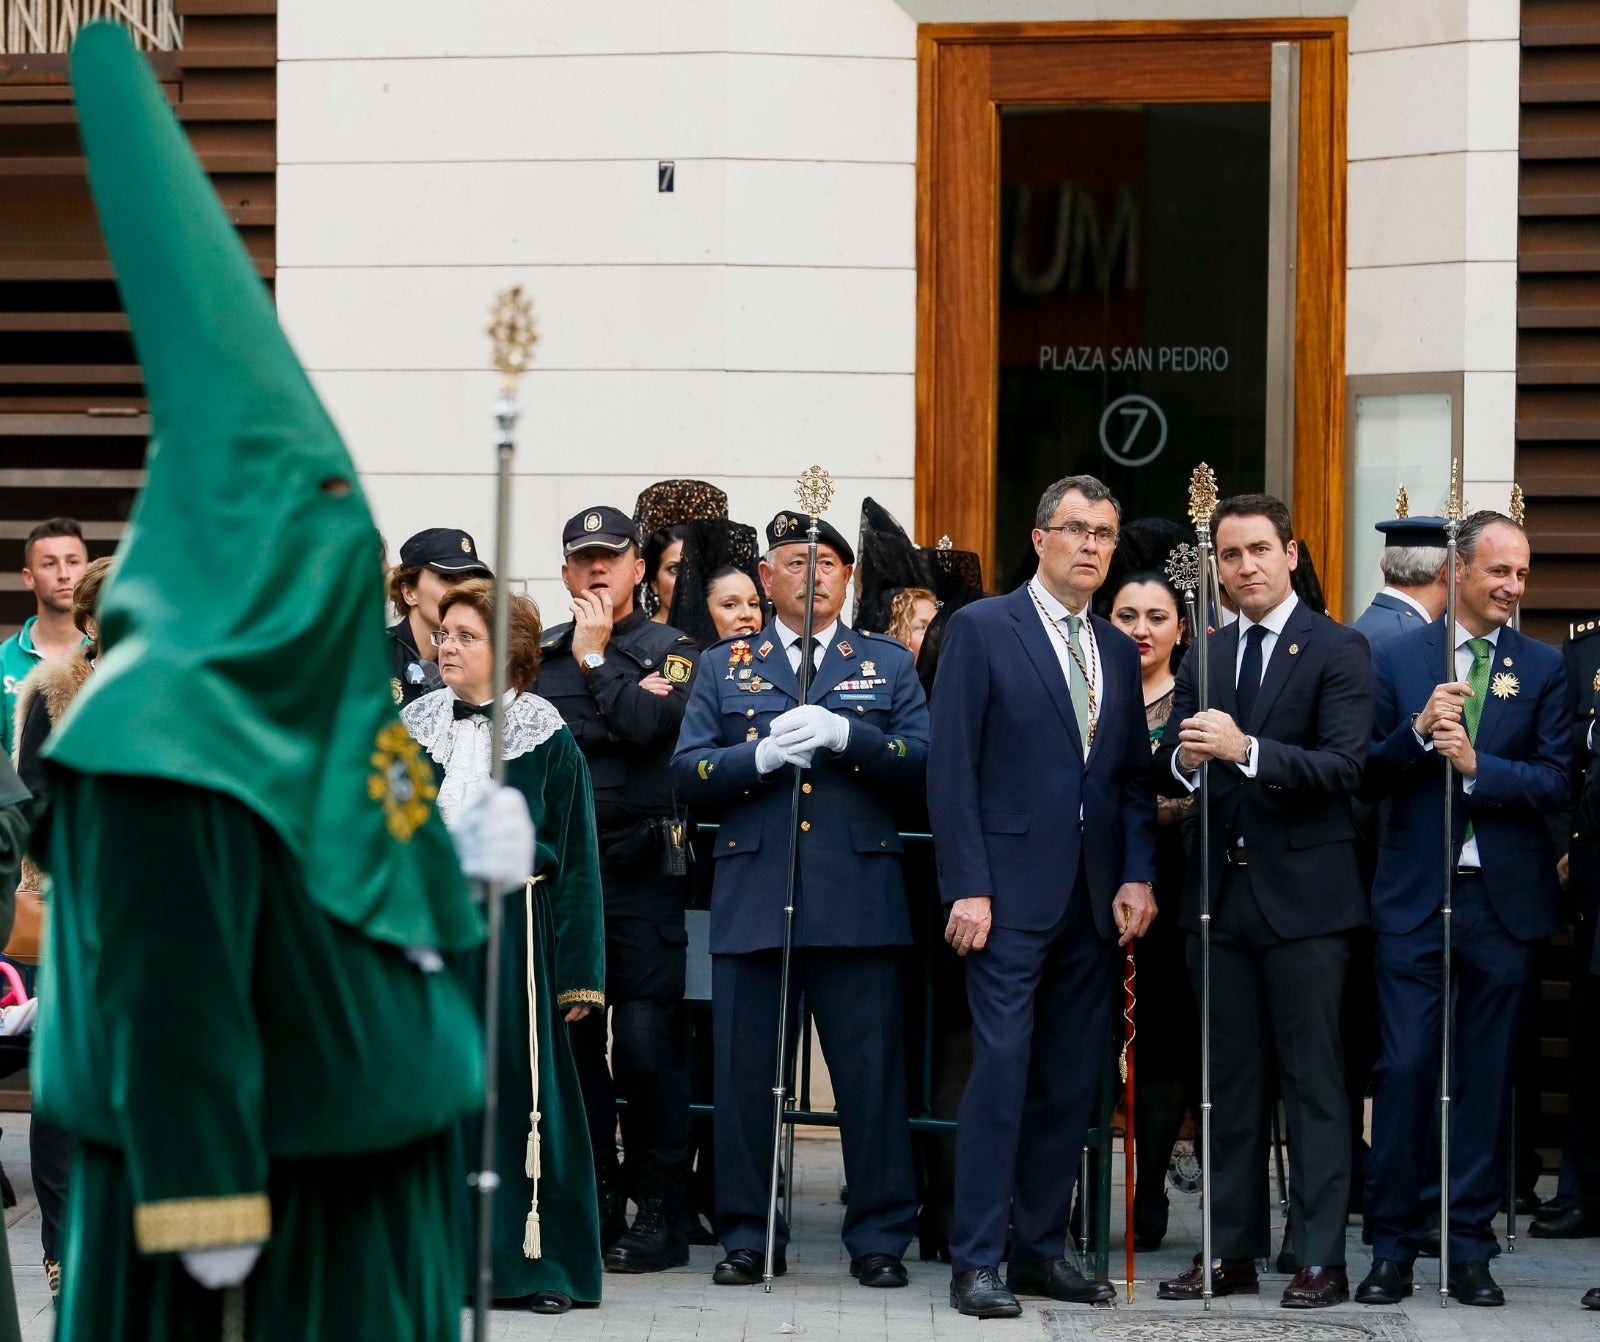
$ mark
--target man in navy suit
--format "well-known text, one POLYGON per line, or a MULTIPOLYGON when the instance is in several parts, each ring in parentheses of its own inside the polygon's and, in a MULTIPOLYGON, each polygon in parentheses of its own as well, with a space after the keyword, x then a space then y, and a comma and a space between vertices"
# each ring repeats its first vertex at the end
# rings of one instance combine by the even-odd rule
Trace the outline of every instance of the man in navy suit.
MULTIPOLYGON (((902 1023, 901 957, 911 938, 894 810, 898 798, 921 788, 928 747, 927 706, 910 651, 893 639, 850 630, 840 619, 855 556, 846 540, 828 523, 821 523, 813 611, 813 677, 805 705, 797 694, 807 581, 806 518, 785 511, 772 520, 760 573, 777 617, 757 634, 722 642, 703 653, 672 763, 678 796, 700 816, 722 820, 711 849, 715 864, 711 914, 717 1228, 727 1252, 713 1274, 717 1285, 761 1282, 772 1147, 781 961, 795 766, 802 770, 791 1002, 803 990, 827 1060, 837 1102, 849 1198, 841 1233, 861 1285, 896 1288, 908 1284, 902 1258, 916 1219, 902 1023)), ((774 1273, 784 1273, 788 1226, 779 1214, 774 1273)))
POLYGON ((1561 654, 1508 626, 1526 585, 1530 548, 1522 528, 1502 514, 1481 511, 1461 524, 1458 541, 1456 628, 1447 634, 1442 620, 1380 647, 1377 656, 1378 705, 1373 730, 1367 791, 1380 798, 1381 845, 1372 898, 1382 1042, 1373 1112, 1372 1193, 1373 1268, 1356 1293, 1360 1302, 1392 1304, 1412 1290, 1412 1267, 1429 1218, 1421 1184, 1439 1158, 1429 1128, 1438 1106, 1442 1004, 1444 761, 1455 766, 1450 853, 1456 1044, 1451 1091, 1450 1294, 1470 1305, 1500 1305, 1505 1300, 1487 1265, 1499 1248, 1490 1222, 1503 1197, 1496 1158, 1522 1015, 1530 1006, 1541 941, 1564 928, 1547 816, 1569 802, 1570 715, 1561 654))
POLYGON ((939 654, 927 790, 942 898, 949 909, 946 939, 966 959, 974 1058, 957 1129, 951 1304, 966 1315, 1009 1318, 1020 1313, 1017 1291, 1090 1304, 1115 1297, 1107 1282, 1087 1281, 1063 1255, 1078 1159, 1099 1086, 1122 958, 1116 948, 1145 933, 1154 917, 1154 800, 1148 786, 1149 751, 1137 649, 1116 627, 1087 611, 1116 545, 1120 511, 1106 486, 1091 476, 1072 476, 1052 484, 1040 501, 1031 538, 1039 557, 1038 575, 1008 596, 966 606, 950 619, 939 654), (997 1275, 1010 1224, 1012 1245, 1006 1284, 997 1275))
POLYGON ((1393 637, 1420 629, 1442 616, 1446 598, 1445 549, 1443 543, 1444 519, 1435 517, 1408 517, 1382 520, 1375 527, 1387 537, 1379 562, 1386 584, 1354 624, 1373 648, 1393 637))
MULTIPOLYGON (((1291 1207, 1298 1270, 1281 1297, 1285 1308, 1325 1307, 1349 1298, 1344 1249, 1351 1162, 1339 1014, 1353 931, 1368 922, 1351 806, 1368 748, 1373 698, 1370 652, 1364 638, 1298 601, 1290 576, 1299 559, 1288 508, 1279 499, 1260 494, 1230 498, 1217 507, 1213 521, 1219 577, 1240 613, 1237 622, 1209 636, 1209 708, 1198 712, 1197 657, 1189 655, 1179 670, 1172 713, 1156 763, 1156 784, 1177 796, 1198 786, 1198 766, 1209 760, 1213 1120, 1211 1192, 1214 1236, 1213 1291, 1217 1295, 1260 1291, 1254 1260, 1269 1254, 1267 1156, 1274 1063, 1287 1120, 1291 1207)), ((1199 994, 1200 863, 1191 862, 1179 920, 1189 932, 1189 963, 1199 994)), ((1162 1299, 1200 1299, 1204 1266, 1160 1284, 1162 1299)))

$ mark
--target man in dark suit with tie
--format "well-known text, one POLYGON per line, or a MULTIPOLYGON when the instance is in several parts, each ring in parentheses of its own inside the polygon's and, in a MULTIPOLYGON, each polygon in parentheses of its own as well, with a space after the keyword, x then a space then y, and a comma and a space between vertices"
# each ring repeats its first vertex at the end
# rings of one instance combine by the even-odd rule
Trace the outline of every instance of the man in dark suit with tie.
MULTIPOLYGON (((813 677, 805 705, 799 702, 798 683, 807 581, 807 518, 785 511, 772 520, 760 573, 777 615, 761 632, 715 645, 702 654, 672 765, 679 796, 700 816, 722 820, 711 849, 715 865, 711 912, 717 1228, 727 1252, 712 1278, 722 1286, 762 1281, 772 1142, 785 893, 792 831, 793 767, 802 769, 791 1003, 803 990, 827 1060, 837 1102, 849 1198, 842 1231, 853 1273, 864 1287, 902 1287, 908 1280, 902 1259, 917 1219, 902 1028, 901 950, 911 942, 894 803, 921 788, 928 747, 928 710, 910 651, 891 638, 852 631, 839 618, 851 580, 854 552, 832 525, 821 522, 813 610, 813 677)), ((784 1273, 788 1226, 779 1213, 774 1273, 784 1273)))
POLYGON ((1449 1294, 1471 1305, 1500 1305, 1505 1297, 1487 1267, 1498 1246, 1491 1222, 1504 1194, 1497 1155, 1521 1019, 1530 1006, 1541 940, 1563 930, 1554 855, 1545 817, 1568 803, 1571 723, 1561 654, 1508 626, 1526 585, 1530 548, 1522 527, 1501 514, 1480 511, 1461 524, 1458 539, 1456 627, 1447 634, 1443 620, 1380 647, 1376 659, 1377 697, 1367 791, 1380 798, 1380 851, 1372 898, 1382 1039, 1373 1112, 1372 1193, 1373 1268, 1356 1293, 1361 1303, 1392 1304, 1412 1291, 1412 1267, 1430 1217, 1421 1184, 1439 1156, 1429 1128, 1439 1107, 1443 941, 1445 760, 1454 765, 1450 858, 1456 1041, 1451 1088, 1449 1294))
POLYGON ((1366 637, 1372 647, 1404 633, 1419 630, 1442 615, 1446 597, 1445 550, 1443 542, 1444 519, 1435 517, 1409 517, 1381 520, 1374 526, 1387 540, 1379 561, 1385 584, 1353 626, 1366 637))
POLYGON ((966 1315, 1009 1318, 1020 1313, 1017 1292, 1101 1304, 1115 1297, 1109 1283, 1086 1280, 1063 1255, 1077 1162, 1100 1082, 1122 958, 1116 949, 1146 932, 1154 916, 1154 801, 1148 787, 1149 752, 1137 649, 1123 633, 1087 610, 1115 548, 1120 513, 1107 487, 1091 476, 1073 476, 1052 484, 1039 503, 1032 537, 1040 565, 1036 576, 1008 596, 966 606, 950 619, 939 654, 928 794, 942 897, 949 909, 946 938, 966 960, 974 1059, 957 1129, 951 1304, 966 1315), (1012 1246, 1005 1285, 997 1273, 1010 1225, 1012 1246))
MULTIPOLYGON (((1177 796, 1198 787, 1200 764, 1210 762, 1213 1137, 1211 1180, 1215 1295, 1259 1291, 1254 1260, 1269 1254, 1267 1159, 1274 1062, 1287 1120, 1291 1208, 1300 1268, 1282 1295, 1286 1308, 1323 1307, 1348 1299, 1344 1246, 1351 1159, 1339 1023, 1352 931, 1368 921, 1351 809, 1370 735, 1373 691, 1369 649, 1362 635, 1310 610, 1292 593, 1291 574, 1298 557, 1288 508, 1269 495, 1241 495, 1219 504, 1213 522, 1219 578, 1241 613, 1237 622, 1209 636, 1209 709, 1199 713, 1194 655, 1180 667, 1171 718, 1156 762, 1158 787, 1177 796)), ((1199 862, 1190 865, 1180 921, 1190 933, 1189 962, 1199 992, 1199 862)), ((1204 1269, 1197 1265, 1159 1288, 1162 1299, 1200 1299, 1204 1269)))

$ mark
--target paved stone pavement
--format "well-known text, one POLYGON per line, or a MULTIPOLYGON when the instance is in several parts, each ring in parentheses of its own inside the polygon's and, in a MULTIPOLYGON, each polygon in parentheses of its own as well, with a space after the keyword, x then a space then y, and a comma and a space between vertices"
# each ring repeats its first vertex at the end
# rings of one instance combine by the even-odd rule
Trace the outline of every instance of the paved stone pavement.
MULTIPOLYGON (((833 1134, 803 1134, 797 1145, 796 1240, 789 1251, 789 1272, 773 1289, 712 1287, 709 1273, 720 1251, 696 1247, 690 1268, 646 1277, 606 1277, 607 1297, 602 1307, 551 1319, 509 1310, 495 1313, 491 1335, 496 1339, 552 1339, 556 1342, 759 1342, 801 1332, 811 1342, 918 1342, 981 1338, 989 1342, 1154 1342, 1198 1338, 1224 1342, 1473 1342, 1553 1342, 1600 1337, 1600 1315, 1577 1306, 1582 1291, 1600 1282, 1600 1239, 1542 1242, 1519 1234, 1516 1252, 1498 1257, 1493 1268, 1510 1301, 1504 1309, 1439 1308, 1435 1263, 1419 1264, 1418 1293, 1402 1310, 1372 1310, 1353 1305, 1311 1313, 1283 1311, 1276 1302, 1285 1278, 1268 1274, 1261 1297, 1218 1299, 1210 1312, 1155 1300, 1155 1281, 1182 1270, 1199 1246, 1198 1198, 1174 1196, 1171 1233, 1161 1251, 1138 1257, 1135 1304, 1096 1309, 1029 1300, 1021 1320, 982 1323, 961 1317, 947 1305, 948 1266, 910 1260, 911 1286, 904 1290, 867 1290, 853 1282, 838 1236, 840 1152, 833 1134)), ((0 1156, 18 1191, 20 1204, 5 1215, 25 1342, 48 1342, 54 1317, 40 1261, 38 1212, 28 1173, 26 1115, 3 1115, 0 1156)), ((1370 1258, 1352 1222, 1348 1256, 1353 1279, 1365 1271, 1370 1258)), ((1113 1229, 1120 1234, 1120 1182, 1114 1197, 1113 1229)), ((1554 1187, 1548 1175, 1540 1189, 1547 1197, 1554 1187)), ((1120 1256, 1111 1270, 1121 1284, 1120 1256)))

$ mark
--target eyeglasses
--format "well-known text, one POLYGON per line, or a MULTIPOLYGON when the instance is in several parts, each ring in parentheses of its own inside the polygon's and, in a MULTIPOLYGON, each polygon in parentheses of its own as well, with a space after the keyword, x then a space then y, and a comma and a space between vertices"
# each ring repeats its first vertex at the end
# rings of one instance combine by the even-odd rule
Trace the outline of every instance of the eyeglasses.
POLYGON ((436 647, 443 648, 449 640, 454 640, 462 651, 469 651, 479 643, 487 640, 470 632, 455 632, 441 629, 432 632, 430 636, 431 643, 436 647))
POLYGON ((1081 543, 1087 538, 1092 537, 1097 544, 1108 548, 1116 545, 1119 532, 1115 529, 1107 526, 1091 527, 1077 520, 1071 520, 1066 523, 1054 526, 1045 526, 1038 529, 1048 532, 1055 531, 1063 532, 1069 540, 1081 543))

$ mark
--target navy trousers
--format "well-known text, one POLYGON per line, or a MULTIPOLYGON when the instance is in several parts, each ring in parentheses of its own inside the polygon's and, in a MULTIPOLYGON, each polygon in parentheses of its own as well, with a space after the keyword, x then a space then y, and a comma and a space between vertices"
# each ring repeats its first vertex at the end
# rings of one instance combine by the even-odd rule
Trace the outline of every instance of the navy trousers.
MULTIPOLYGON (((896 948, 828 948, 800 948, 793 951, 791 992, 803 995, 817 1030, 837 1101, 845 1175, 849 1190, 841 1237, 852 1258, 875 1252, 902 1256, 914 1232, 917 1207, 911 1148, 903 1034, 902 952, 896 948)), ((775 1110, 772 1090, 777 1044, 781 951, 713 956, 714 1117, 717 1230, 726 1250, 764 1248, 775 1110)), ((775 1243, 786 1246, 790 1235, 780 1205, 775 1243)))
MULTIPOLYGON (((1453 888, 1452 957, 1455 980, 1455 1030, 1452 1054, 1449 1249, 1452 1262, 1486 1262, 1499 1247, 1491 1224, 1504 1196, 1499 1150, 1521 1020, 1536 979, 1539 943, 1512 938, 1491 909, 1481 877, 1457 875, 1453 888)), ((1437 1132, 1441 1051, 1442 922, 1434 915, 1412 933, 1377 937, 1376 968, 1382 1038, 1373 1109, 1372 1176, 1368 1217, 1373 1233, 1373 1255, 1409 1265, 1416 1258, 1420 1239, 1437 1220, 1439 1154, 1437 1132)))
POLYGON ((973 1062, 957 1128, 954 1218, 950 1246, 954 1273, 999 1264, 1012 1226, 1012 1263, 1047 1261, 1064 1253, 1072 1195, 1106 1057, 1110 1016, 1117 1003, 1121 952, 1096 932, 1081 869, 1062 918, 1044 932, 992 927, 986 947, 965 957, 968 995, 973 1023, 973 1062))

